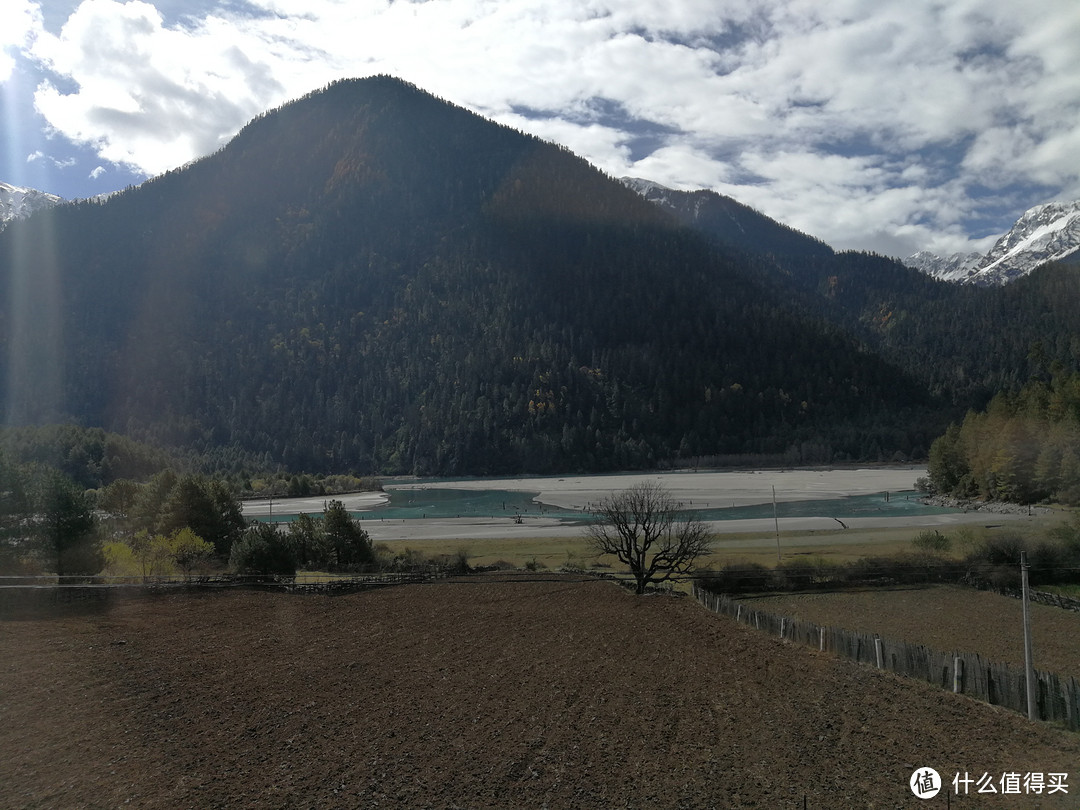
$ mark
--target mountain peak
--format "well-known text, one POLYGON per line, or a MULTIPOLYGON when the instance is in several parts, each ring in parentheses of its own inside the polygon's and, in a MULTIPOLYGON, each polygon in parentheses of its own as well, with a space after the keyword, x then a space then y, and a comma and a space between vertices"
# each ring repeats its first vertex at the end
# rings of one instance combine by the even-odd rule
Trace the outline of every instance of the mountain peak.
POLYGON ((907 258, 904 263, 939 279, 981 286, 1002 285, 1026 275, 1042 264, 1062 260, 1074 255, 1080 250, 1080 201, 1068 202, 1053 202, 1037 205, 1027 210, 1006 234, 1002 236, 986 254, 957 254, 944 258, 923 250, 907 258))
POLYGON ((0 231, 10 221, 26 217, 38 210, 49 208, 65 201, 60 197, 33 189, 16 186, 0 181, 0 231))

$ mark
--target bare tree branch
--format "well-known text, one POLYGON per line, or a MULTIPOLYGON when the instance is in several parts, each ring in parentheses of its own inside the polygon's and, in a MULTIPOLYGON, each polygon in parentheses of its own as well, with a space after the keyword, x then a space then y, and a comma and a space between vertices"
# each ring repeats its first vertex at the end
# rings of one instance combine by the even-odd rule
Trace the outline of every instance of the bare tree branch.
POLYGON ((599 555, 612 555, 629 567, 636 580, 638 593, 643 593, 648 583, 666 581, 674 576, 692 573, 698 557, 708 552, 712 537, 706 525, 692 516, 679 511, 678 505, 663 486, 655 482, 645 481, 603 499, 595 512, 598 521, 588 527, 586 538, 593 550, 599 555))

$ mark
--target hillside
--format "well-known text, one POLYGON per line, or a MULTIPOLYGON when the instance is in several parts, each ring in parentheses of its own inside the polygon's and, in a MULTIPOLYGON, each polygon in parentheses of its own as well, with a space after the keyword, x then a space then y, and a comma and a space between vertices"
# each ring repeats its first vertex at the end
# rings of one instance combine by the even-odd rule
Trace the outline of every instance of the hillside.
POLYGON ((722 250, 565 150, 499 126, 391 78, 338 83, 253 121, 220 153, 101 202, 82 202, 38 214, 0 234, 0 273, 10 291, 2 317, 4 398, 12 423, 73 419, 164 445, 240 448, 299 469, 457 474, 640 467, 683 457, 731 453, 786 454, 793 461, 924 453, 940 426, 927 418, 931 402, 902 372, 866 352, 840 330, 794 311, 738 254, 722 250))
MULTIPOLYGON (((1080 370, 1080 322, 1073 313, 1080 311, 1080 267, 1074 262, 1047 263, 1006 286, 982 287, 944 283, 892 259, 865 253, 835 253, 819 241, 776 222, 746 206, 710 191, 675 191, 647 181, 623 179, 648 200, 723 248, 742 252, 744 265, 755 268, 758 280, 793 309, 824 320, 905 371, 928 390, 952 403, 952 412, 958 416, 970 407, 981 407, 1000 390, 1016 390, 1033 376, 1045 376, 1051 368, 1080 370)), ((1038 240, 1016 238, 1001 243, 1031 244, 1038 240)), ((1039 227, 1018 228, 1014 232, 1039 232, 1039 227)))

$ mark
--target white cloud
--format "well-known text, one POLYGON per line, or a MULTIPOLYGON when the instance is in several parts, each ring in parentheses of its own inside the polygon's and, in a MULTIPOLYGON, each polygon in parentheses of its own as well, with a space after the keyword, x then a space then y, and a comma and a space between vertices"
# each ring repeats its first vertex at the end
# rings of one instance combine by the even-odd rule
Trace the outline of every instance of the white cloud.
POLYGON ((83 0, 58 34, 31 35, 36 6, 28 0, 4 0, 19 11, 19 39, 58 79, 37 92, 37 106, 55 130, 96 148, 101 158, 154 174, 216 149, 254 114, 343 76, 392 73, 487 116, 567 145, 612 174, 635 173, 675 187, 711 186, 841 247, 916 248, 934 243, 964 246, 964 219, 995 203, 970 199, 973 190, 1023 184, 1033 193, 1080 193, 1077 153, 1080 100, 1080 7, 1072 0, 1043 0, 1037 13, 1013 0, 832 0, 620 0, 443 0, 421 3, 368 0, 250 0, 259 14, 234 15, 224 4, 213 14, 169 24, 148 1, 83 0))
POLYGON ((33 53, 55 73, 76 81, 79 91, 70 94, 47 82, 38 89, 35 99, 37 108, 55 129, 75 141, 96 144, 100 156, 115 163, 127 164, 149 174, 160 172, 220 147, 234 131, 275 99, 280 87, 267 65, 253 62, 230 40, 228 26, 212 17, 193 30, 166 27, 155 6, 136 0, 122 4, 113 0, 85 0, 71 16, 58 36, 44 34, 37 39, 33 53))
POLYGON ((57 168, 63 169, 76 165, 76 160, 73 158, 68 158, 61 160, 47 154, 40 150, 36 150, 28 155, 26 159, 27 164, 38 162, 47 162, 57 168))
POLYGON ((26 48, 41 28, 41 16, 39 7, 30 0, 5 0, 0 5, 0 83, 7 81, 10 77, 15 65, 15 54, 26 48))

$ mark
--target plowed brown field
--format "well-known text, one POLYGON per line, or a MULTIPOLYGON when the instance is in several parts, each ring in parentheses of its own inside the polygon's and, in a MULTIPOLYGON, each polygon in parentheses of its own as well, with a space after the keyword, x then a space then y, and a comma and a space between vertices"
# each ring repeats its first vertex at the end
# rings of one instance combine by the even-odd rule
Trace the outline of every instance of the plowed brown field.
POLYGON ((707 808, 877 808, 946 807, 946 793, 926 802, 914 798, 907 785, 914 768, 931 766, 951 780, 953 773, 1069 772, 1070 796, 952 796, 952 807, 1075 807, 1080 790, 1080 738, 958 696, 778 641, 706 611, 688 598, 634 596, 611 583, 553 578, 538 582, 491 576, 328 597, 251 591, 175 595, 119 601, 105 613, 0 621, 0 805, 5 807, 272 808, 707 808))
MULTIPOLYGON (((804 593, 742 599, 768 612, 861 632, 875 633, 890 640, 911 642, 946 652, 957 651, 977 653, 987 660, 1024 667, 1022 604, 1020 600, 995 593, 956 586, 934 586, 923 588, 876 589, 829 593, 804 593)), ((1057 607, 1032 603, 1030 609, 1035 667, 1039 670, 1080 677, 1080 614, 1057 607)))

